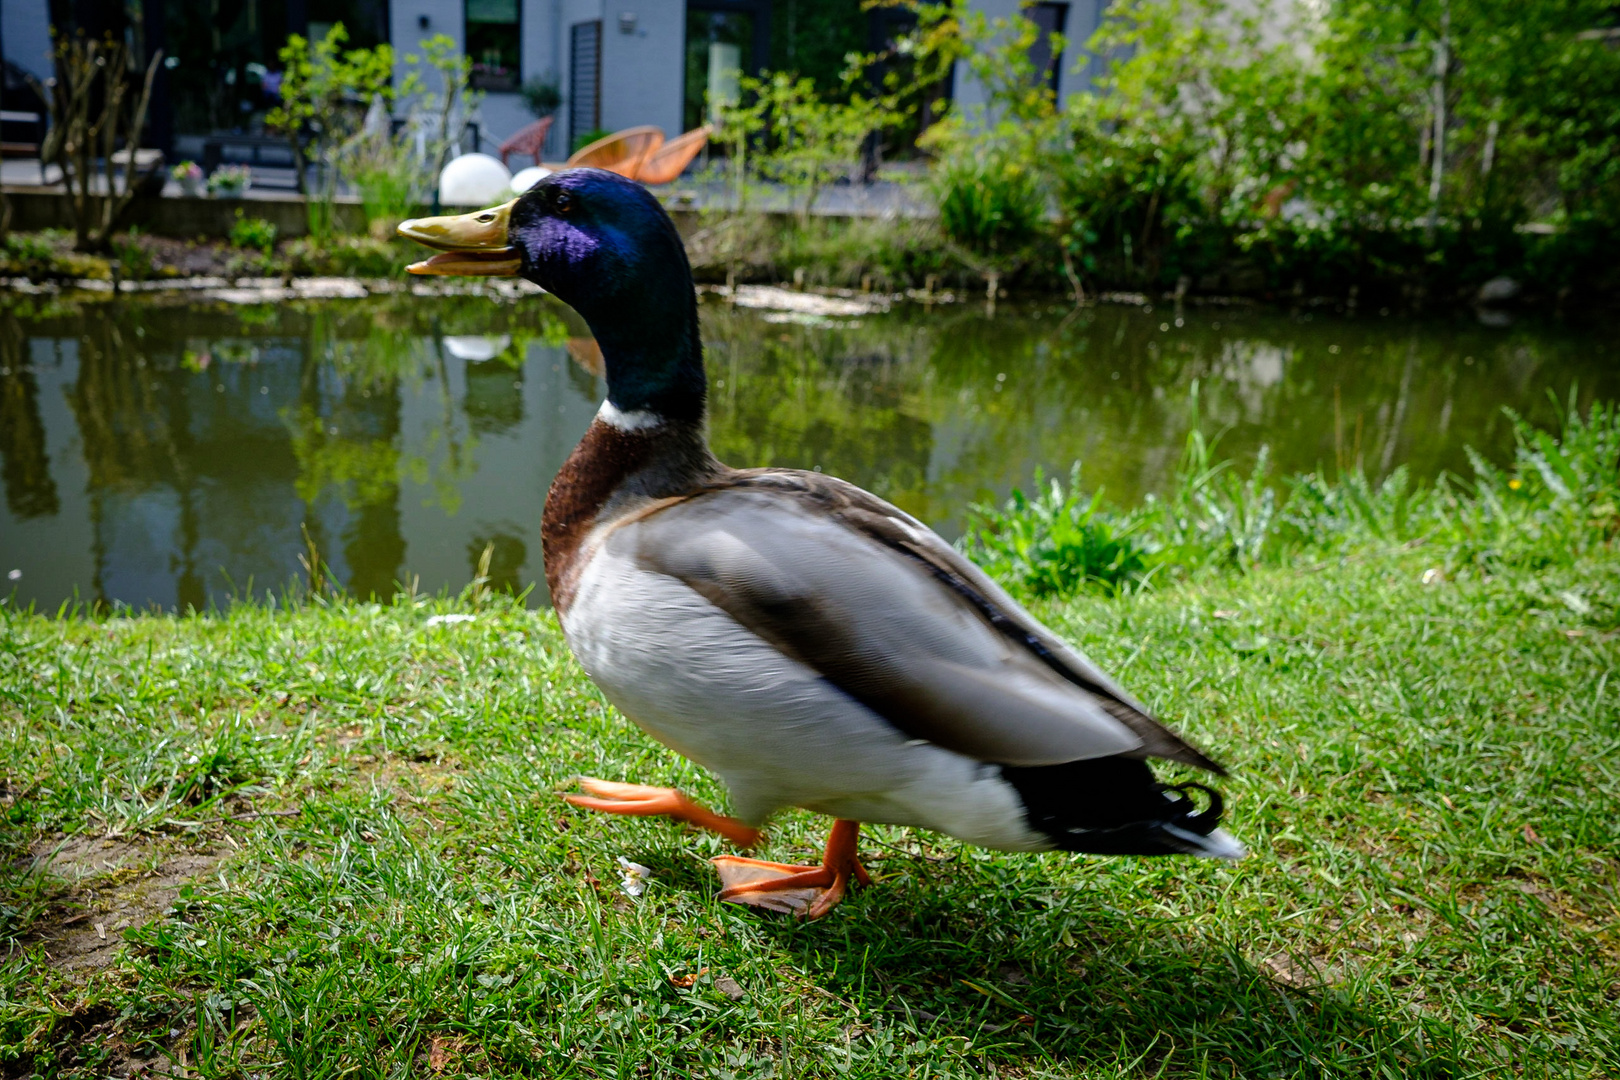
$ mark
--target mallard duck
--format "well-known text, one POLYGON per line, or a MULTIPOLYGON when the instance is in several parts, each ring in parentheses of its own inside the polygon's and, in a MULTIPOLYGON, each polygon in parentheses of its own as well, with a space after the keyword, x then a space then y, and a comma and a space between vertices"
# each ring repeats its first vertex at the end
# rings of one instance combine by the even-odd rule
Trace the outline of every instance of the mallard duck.
POLYGON ((568 802, 608 813, 668 816, 715 832, 747 849, 771 813, 791 805, 835 818, 820 865, 790 865, 727 855, 716 859, 724 899, 821 916, 838 903, 851 881, 868 882, 855 850, 860 822, 914 825, 997 850, 1240 857, 1243 847, 1221 828, 1222 798, 1202 783, 1164 785, 1147 762, 1156 757, 1223 775, 1221 767, 1161 723, 1093 663, 1029 614, 981 570, 915 518, 851 483, 818 473, 776 468, 734 469, 716 459, 705 440, 706 385, 695 288, 681 239, 660 204, 639 184, 598 169, 557 172, 505 206, 468 215, 407 221, 399 232, 442 252, 408 269, 416 274, 521 275, 573 306, 594 331, 605 367, 607 399, 549 489, 542 526, 545 575, 565 637, 578 660, 611 702, 651 736, 724 779, 736 817, 721 816, 676 790, 588 777, 568 802))

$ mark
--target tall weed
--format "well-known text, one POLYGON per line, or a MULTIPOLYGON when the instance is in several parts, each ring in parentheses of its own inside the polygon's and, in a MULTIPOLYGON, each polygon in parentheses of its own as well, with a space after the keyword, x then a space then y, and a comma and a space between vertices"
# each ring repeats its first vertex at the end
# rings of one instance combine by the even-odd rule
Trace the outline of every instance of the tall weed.
POLYGON ((1043 493, 1040 489, 1044 478, 1038 470, 1035 479, 1037 494, 1031 499, 1017 489, 1002 509, 980 503, 970 507, 971 525, 963 543, 988 573, 1034 596, 1071 595, 1090 585, 1112 594, 1127 589, 1145 578, 1148 555, 1135 536, 1139 522, 1104 510, 1100 491, 1086 499, 1080 490, 1078 461, 1071 467, 1067 491, 1055 477, 1043 493))
POLYGON ((1173 484, 1165 495, 1151 495, 1136 510, 1124 511, 1104 504, 1100 491, 1087 498, 1081 491, 1079 465, 1070 470, 1068 488, 1037 473, 1034 499, 1016 489, 1001 508, 975 505, 960 547, 1013 591, 1036 597, 1070 595, 1092 587, 1114 595, 1168 576, 1225 568, 1243 570, 1301 555, 1338 555, 1391 546, 1425 546, 1454 571, 1488 573, 1499 567, 1565 566, 1620 537, 1620 405, 1596 402, 1583 418, 1571 393, 1558 434, 1540 429, 1509 410, 1516 446, 1511 464, 1499 468, 1471 447, 1472 480, 1442 474, 1432 485, 1415 481, 1404 466, 1376 482, 1357 468, 1332 478, 1312 472, 1272 481, 1265 447, 1246 474, 1214 452, 1220 438, 1204 435, 1194 386, 1192 423, 1173 484))

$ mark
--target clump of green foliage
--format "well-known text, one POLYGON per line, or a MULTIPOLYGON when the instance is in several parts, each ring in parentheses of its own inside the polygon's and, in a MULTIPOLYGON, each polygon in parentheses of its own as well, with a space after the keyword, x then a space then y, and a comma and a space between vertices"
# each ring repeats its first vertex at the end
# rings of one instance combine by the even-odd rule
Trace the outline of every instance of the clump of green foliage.
POLYGON ((933 177, 938 199, 940 228, 958 259, 986 280, 988 299, 995 300, 1001 277, 1019 270, 1033 255, 1042 233, 1045 197, 1040 185, 1026 164, 997 149, 975 154, 955 153, 940 164, 933 177))
POLYGON ((819 88, 812 79, 781 72, 740 79, 740 100, 710 103, 719 119, 714 141, 724 152, 724 160, 713 167, 728 191, 727 204, 706 212, 705 231, 713 249, 725 263, 729 280, 746 270, 749 250, 760 239, 757 228, 747 218, 760 182, 779 184, 785 190, 801 236, 813 235, 812 214, 818 197, 828 184, 857 175, 866 139, 893 124, 900 115, 889 97, 861 92, 849 76, 839 91, 819 88))
POLYGON ((563 97, 558 80, 553 74, 545 77, 536 77, 525 81, 520 88, 519 93, 525 107, 537 120, 554 114, 562 104, 563 97))
POLYGON ((142 280, 157 276, 160 272, 150 252, 140 241, 140 232, 136 229, 112 236, 104 253, 86 253, 76 250, 73 232, 57 229, 49 229, 31 233, 9 233, 0 244, 0 276, 18 276, 34 281, 113 280, 142 280))
POLYGON ((229 240, 234 247, 258 251, 267 256, 273 251, 277 237, 277 228, 274 223, 262 218, 250 218, 245 216, 242 210, 238 209, 230 233, 229 240))
POLYGON ((1489 278, 1508 274, 1542 297, 1613 292, 1620 284, 1611 253, 1620 234, 1620 51, 1613 48, 1612 13, 1602 0, 1576 0, 1524 9, 1477 0, 1429 0, 1394 6, 1361 1, 1317 8, 1284 0, 1237 6, 1226 0, 1131 0, 1113 5, 1090 41, 1062 40, 1065 86, 1086 76, 1092 89, 1058 102, 1028 61, 1035 26, 1020 14, 992 21, 962 5, 922 5, 936 14, 931 35, 915 45, 963 58, 988 97, 982 113, 954 117, 924 140, 945 159, 1009 153, 1039 178, 1056 214, 1041 238, 1055 258, 1031 264, 1055 283, 1060 265, 1077 291, 1082 279, 1101 286, 1275 292, 1347 293, 1352 286, 1391 297, 1469 297, 1489 278))
POLYGON ((399 239, 379 239, 372 236, 333 236, 323 240, 313 237, 303 238, 286 243, 283 252, 290 272, 301 275, 334 276, 381 279, 397 278, 401 267, 418 256, 419 249, 399 239))
POLYGON ((761 135, 753 156, 753 166, 761 177, 789 188, 801 225, 807 222, 824 185, 848 174, 856 166, 861 147, 868 134, 884 126, 890 118, 880 102, 855 92, 843 101, 829 100, 819 92, 812 80, 778 72, 762 79, 746 78, 740 83, 747 104, 722 110, 722 122, 761 135))
POLYGON ((940 282, 959 275, 959 267, 935 221, 914 219, 842 218, 815 218, 801 225, 796 221, 781 221, 762 251, 756 275, 774 281, 793 280, 808 285, 853 288, 867 287, 888 293, 924 286, 930 279, 940 282))
POLYGON ((960 546, 994 575, 1030 596, 1062 596, 1093 587, 1110 593, 1135 589, 1165 575, 1178 576, 1209 568, 1249 569, 1302 556, 1319 558, 1371 546, 1419 546, 1439 554, 1450 572, 1564 564, 1611 547, 1620 530, 1620 405, 1596 403, 1583 418, 1571 398, 1558 436, 1509 413, 1516 437, 1513 463, 1501 469, 1471 449, 1472 478, 1442 476, 1432 486, 1415 483, 1403 466, 1376 484, 1359 470, 1345 470, 1335 479, 1311 472, 1272 482, 1264 449, 1246 476, 1229 461, 1211 461, 1213 445, 1194 424, 1171 491, 1129 511, 1108 507, 1099 491, 1087 498, 1081 492, 1079 465, 1072 469, 1067 490, 1055 479, 1032 499, 1016 489, 1003 506, 975 505, 960 546))
POLYGON ((321 41, 312 42, 294 33, 278 54, 285 69, 280 104, 266 115, 268 128, 285 136, 292 147, 300 190, 304 191, 306 163, 319 164, 320 185, 308 200, 310 236, 326 241, 334 232, 333 202, 342 180, 359 192, 374 233, 385 234, 418 203, 422 202, 464 131, 479 96, 466 88, 472 62, 450 38, 441 34, 420 42, 422 53, 403 56, 406 78, 394 81, 395 53, 387 43, 372 49, 345 49, 349 37, 342 23, 335 23, 321 41), (393 110, 408 103, 409 112, 400 132, 393 131, 393 110), (423 66, 437 73, 439 87, 430 89, 422 78, 423 66))
POLYGON ((685 239, 692 270, 699 281, 777 282, 790 281, 806 286, 873 289, 889 293, 924 287, 931 279, 937 286, 967 279, 936 222, 928 219, 815 217, 801 224, 797 215, 707 213, 685 239))
POLYGON ((1147 574, 1147 552, 1134 535, 1142 523, 1140 519, 1107 513, 1099 490, 1086 499, 1080 488, 1080 464, 1072 465, 1067 489, 1054 477, 1042 491, 1044 477, 1037 471, 1033 499, 1016 489, 1002 508, 977 504, 971 509, 974 521, 967 544, 977 562, 994 576, 1030 594, 1043 597, 1071 595, 1090 585, 1112 592, 1138 584, 1147 574))

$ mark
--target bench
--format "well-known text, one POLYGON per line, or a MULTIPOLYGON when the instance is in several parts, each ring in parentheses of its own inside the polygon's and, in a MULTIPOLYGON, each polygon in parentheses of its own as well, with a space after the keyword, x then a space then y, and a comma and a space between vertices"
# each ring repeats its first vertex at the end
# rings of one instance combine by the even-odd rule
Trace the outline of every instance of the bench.
POLYGON ((206 176, 210 175, 223 164, 233 164, 290 169, 295 168, 295 159, 286 138, 266 136, 227 134, 213 134, 204 139, 201 166, 206 176))

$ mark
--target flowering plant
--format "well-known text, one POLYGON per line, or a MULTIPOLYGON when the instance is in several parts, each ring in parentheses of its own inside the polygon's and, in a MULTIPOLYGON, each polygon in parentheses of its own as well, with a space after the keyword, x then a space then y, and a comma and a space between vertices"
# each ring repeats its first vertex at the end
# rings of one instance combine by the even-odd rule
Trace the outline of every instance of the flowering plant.
POLYGON ((185 160, 172 167, 170 173, 172 178, 183 183, 199 183, 203 178, 203 173, 201 167, 193 161, 185 160))
POLYGON ((208 178, 207 185, 209 192, 216 195, 238 196, 249 187, 252 172, 245 166, 236 166, 228 165, 219 167, 208 178))

